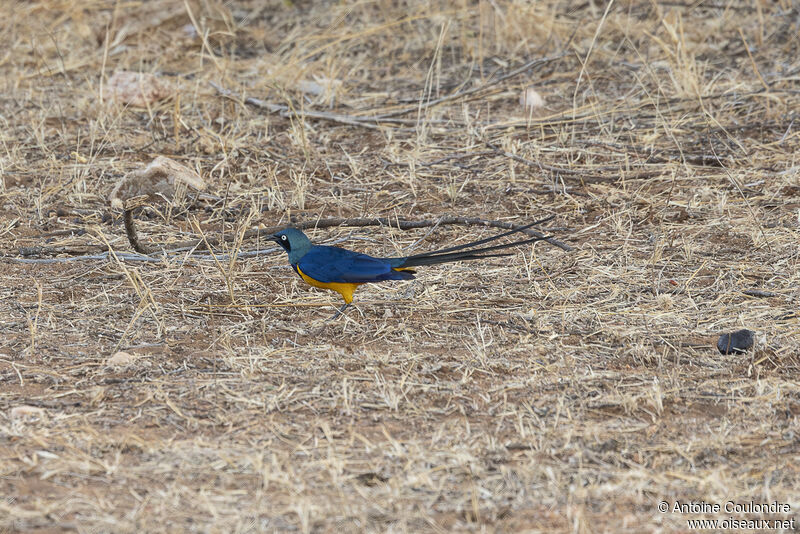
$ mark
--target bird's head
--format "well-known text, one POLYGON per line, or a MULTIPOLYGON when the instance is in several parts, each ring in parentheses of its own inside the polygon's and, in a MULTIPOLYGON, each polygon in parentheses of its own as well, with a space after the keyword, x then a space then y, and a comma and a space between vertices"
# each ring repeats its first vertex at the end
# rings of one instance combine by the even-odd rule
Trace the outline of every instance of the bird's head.
POLYGON ((271 236, 271 239, 275 241, 282 246, 289 256, 289 260, 291 264, 295 264, 311 249, 312 243, 302 231, 294 228, 287 228, 271 236))

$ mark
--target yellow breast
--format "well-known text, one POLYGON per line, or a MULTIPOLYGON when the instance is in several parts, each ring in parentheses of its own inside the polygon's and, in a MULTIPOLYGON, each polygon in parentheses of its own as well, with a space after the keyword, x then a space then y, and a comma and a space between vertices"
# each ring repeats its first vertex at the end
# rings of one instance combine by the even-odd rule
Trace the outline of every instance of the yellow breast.
POLYGON ((294 267, 296 271, 306 283, 314 287, 336 291, 342 296, 346 304, 352 303, 354 291, 361 284, 353 283, 328 283, 315 280, 304 273, 296 266, 294 267))

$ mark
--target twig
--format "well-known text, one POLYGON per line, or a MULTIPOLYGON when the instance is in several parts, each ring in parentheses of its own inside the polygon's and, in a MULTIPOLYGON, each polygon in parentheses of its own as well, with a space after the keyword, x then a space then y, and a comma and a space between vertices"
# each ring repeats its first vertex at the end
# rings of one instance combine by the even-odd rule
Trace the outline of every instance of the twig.
POLYGON ((777 293, 771 291, 756 289, 747 289, 742 291, 743 294, 750 296, 762 298, 768 298, 777 296, 777 293))
MULTIPOLYGON (((11 262, 34 264, 52 264, 81 261, 104 260, 109 259, 109 252, 105 252, 98 254, 52 258, 8 258, 11 262)), ((121 259, 127 261, 133 261, 150 262, 154 263, 163 261, 163 257, 159 257, 147 256, 138 254, 122 253, 117 252, 116 256, 121 259)))
MULTIPOLYGON (((307 110, 299 111, 295 111, 284 105, 273 104, 253 97, 246 97, 243 102, 252 106, 267 110, 273 113, 278 113, 281 117, 288 118, 312 118, 372 129, 380 129, 379 125, 375 124, 375 119, 371 118, 363 118, 336 113, 307 110)), ((210 80, 210 85, 216 89, 221 95, 238 101, 238 99, 232 91, 226 89, 210 80)))
POLYGON ((60 254, 65 254, 73 256, 89 253, 91 249, 98 249, 102 250, 104 247, 98 244, 85 244, 72 247, 63 246, 59 247, 27 246, 19 247, 18 252, 20 256, 27 257, 56 256, 60 254))
POLYGON ((585 173, 585 170, 576 170, 564 168, 554 167, 527 159, 503 150, 499 147, 487 141, 485 144, 494 150, 496 153, 501 154, 516 161, 526 164, 533 167, 537 167, 541 170, 545 170, 558 173, 576 175, 585 173))
MULTIPOLYGON (((437 165, 452 160, 478 157, 495 154, 496 154, 498 149, 473 152, 467 152, 445 156, 429 162, 416 162, 414 165, 418 167, 425 167, 437 165)), ((381 159, 384 168, 395 167, 411 167, 412 163, 398 162, 392 162, 381 159)))

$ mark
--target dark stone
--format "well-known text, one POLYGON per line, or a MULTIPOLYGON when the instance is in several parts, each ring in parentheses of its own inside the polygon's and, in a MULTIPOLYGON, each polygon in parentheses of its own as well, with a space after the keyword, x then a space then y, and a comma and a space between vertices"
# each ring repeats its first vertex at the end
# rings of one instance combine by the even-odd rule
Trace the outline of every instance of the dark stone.
POLYGON ((741 353, 753 347, 755 332, 747 329, 743 329, 732 333, 727 333, 720 336, 717 343, 718 350, 723 354, 741 353))
POLYGON ((32 247, 19 247, 18 251, 20 255, 24 257, 31 256, 37 256, 41 254, 44 248, 41 247, 34 246, 32 247))

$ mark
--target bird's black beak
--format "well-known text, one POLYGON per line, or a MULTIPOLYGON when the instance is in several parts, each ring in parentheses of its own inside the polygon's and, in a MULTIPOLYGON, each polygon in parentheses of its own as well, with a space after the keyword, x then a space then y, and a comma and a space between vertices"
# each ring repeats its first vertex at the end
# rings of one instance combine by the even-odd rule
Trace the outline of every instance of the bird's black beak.
POLYGON ((269 238, 270 239, 275 242, 279 244, 281 244, 281 240, 279 236, 272 234, 274 235, 270 235, 269 238))

